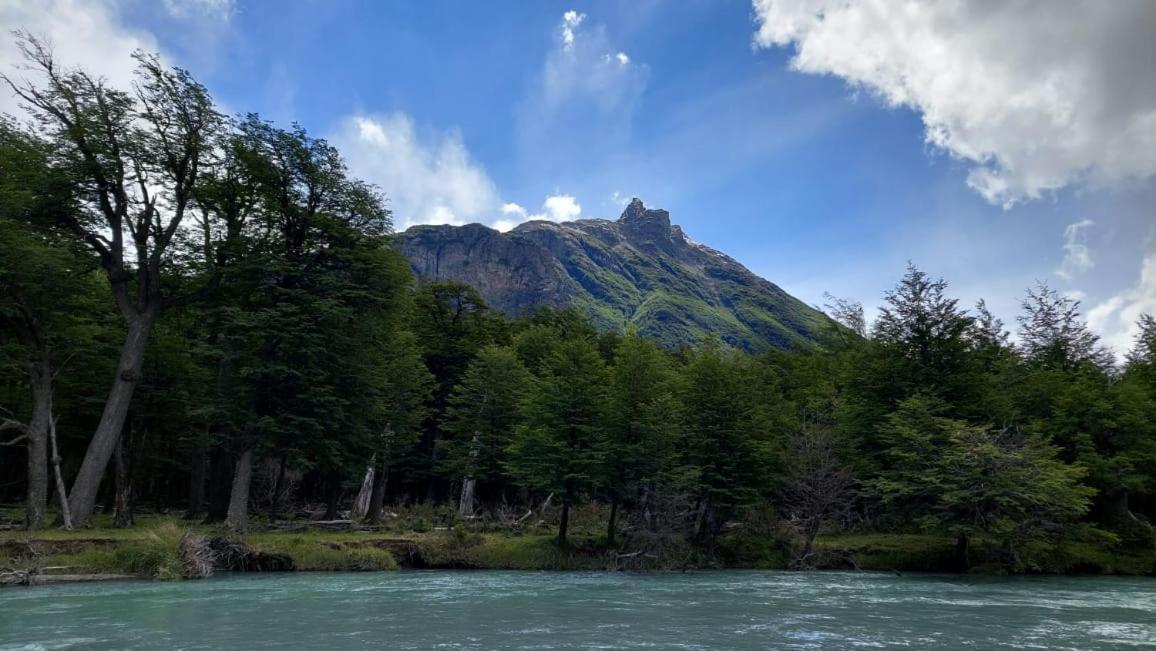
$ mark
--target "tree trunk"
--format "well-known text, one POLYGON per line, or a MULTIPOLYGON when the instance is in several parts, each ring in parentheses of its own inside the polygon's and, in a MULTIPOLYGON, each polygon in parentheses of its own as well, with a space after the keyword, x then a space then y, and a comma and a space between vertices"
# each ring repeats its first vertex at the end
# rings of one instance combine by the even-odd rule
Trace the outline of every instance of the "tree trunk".
POLYGON ((284 455, 280 460, 276 477, 273 489, 269 511, 269 518, 270 522, 276 522, 279 516, 278 512, 281 493, 283 489, 284 477, 286 472, 287 458, 284 455))
POLYGON ((382 519, 385 493, 389 474, 390 460, 393 435, 393 429, 387 426, 384 431, 380 465, 374 475, 373 483, 369 506, 366 516, 366 522, 370 524, 378 524, 382 519))
POLYGON ((611 508, 610 512, 606 538, 608 546, 615 546, 616 530, 616 523, 619 506, 619 500, 615 496, 611 501, 611 508))
POLYGON ((226 527, 234 531, 243 532, 247 531, 248 521, 248 506, 253 460, 253 452, 251 448, 243 450, 237 461, 231 489, 227 516, 225 522, 226 527))
POLYGON ((957 566, 961 572, 966 572, 971 568, 970 557, 970 537, 964 532, 960 532, 957 537, 955 552, 957 566))
POLYGON ((61 458, 59 454, 56 435, 55 418, 50 418, 49 422, 48 433, 49 440, 51 447, 52 461, 58 498, 60 503, 61 515, 61 519, 64 529, 69 530, 73 529, 73 524, 64 481, 60 466, 61 462, 61 458))
POLYGON ((558 543, 561 548, 567 545, 568 521, 571 501, 570 497, 567 495, 563 497, 560 518, 558 533, 558 543))
POLYGON ((205 484, 207 465, 207 451, 204 437, 200 437, 197 442, 193 454, 190 472, 188 507, 185 518, 190 519, 195 519, 200 517, 204 508, 205 484))
POLYGON ((30 378, 32 387, 33 410, 27 431, 27 476, 28 480, 26 514, 26 525, 28 529, 38 529, 44 526, 46 516, 48 496, 48 435, 52 422, 52 394, 53 372, 47 359, 42 359, 33 367, 30 378))
POLYGON ((462 484, 459 503, 459 515, 462 517, 472 516, 475 508, 475 495, 476 479, 472 477, 464 477, 462 484))
POLYGON ((114 526, 118 528, 127 528, 133 525, 131 476, 129 469, 129 464, 126 458, 125 447, 123 437, 118 441, 114 451, 115 494, 114 521, 114 526))
POLYGON ((717 527, 716 515, 713 502, 710 498, 707 498, 704 503, 697 536, 699 540, 708 550, 713 549, 717 527))
POLYGON ((325 520, 334 520, 338 519, 338 503, 340 495, 340 477, 335 473, 330 473, 326 480, 326 507, 325 520))
POLYGON ((74 481, 69 498, 70 506, 74 521, 77 526, 90 526, 98 491, 107 466, 119 440, 136 386, 140 378, 144 356, 154 319, 155 307, 147 312, 128 318, 128 331, 122 349, 115 377, 100 420, 86 451, 85 457, 74 481))
POLYGON ((210 477, 208 510, 206 520, 212 522, 223 522, 227 517, 235 463, 229 451, 224 446, 218 446, 211 455, 209 473, 210 477))

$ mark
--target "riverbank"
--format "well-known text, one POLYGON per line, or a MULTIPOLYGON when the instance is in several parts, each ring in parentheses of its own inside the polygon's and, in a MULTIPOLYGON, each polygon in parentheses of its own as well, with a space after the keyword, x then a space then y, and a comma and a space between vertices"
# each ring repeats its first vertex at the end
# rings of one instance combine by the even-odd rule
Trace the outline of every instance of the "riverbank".
MULTIPOLYGON (((566 549, 559 548, 552 534, 541 532, 475 532, 463 527, 429 531, 365 530, 336 531, 307 528, 288 531, 266 530, 239 535, 214 527, 164 517, 144 518, 132 529, 98 528, 75 531, 47 530, 31 533, 15 530, 0 532, 0 558, 8 559, 9 569, 30 572, 51 581, 64 576, 81 577, 122 576, 156 579, 197 578, 218 571, 379 571, 402 568, 443 569, 679 571, 709 569, 787 569, 790 556, 788 546, 773 537, 738 531, 725 534, 710 553, 679 539, 622 539, 617 546, 607 546, 601 536, 577 534, 566 549)), ((952 539, 922 534, 875 534, 821 536, 816 542, 815 569, 850 569, 907 572, 950 572, 956 569, 952 539)), ((1128 549, 1100 542, 1072 540, 1055 543, 1030 543, 1020 551, 1021 574, 1156 575, 1156 551, 1128 549)), ((1006 574, 997 544, 980 539, 973 544, 971 573, 1006 574)))

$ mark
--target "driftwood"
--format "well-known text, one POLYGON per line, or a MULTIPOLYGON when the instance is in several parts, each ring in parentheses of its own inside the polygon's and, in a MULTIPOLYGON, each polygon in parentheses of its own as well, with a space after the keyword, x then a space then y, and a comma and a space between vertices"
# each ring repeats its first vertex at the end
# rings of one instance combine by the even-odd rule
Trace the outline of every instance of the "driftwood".
POLYGON ((223 538, 214 538, 206 541, 212 551, 215 569, 242 572, 265 572, 292 571, 294 567, 292 558, 287 555, 262 552, 254 550, 244 543, 223 538))

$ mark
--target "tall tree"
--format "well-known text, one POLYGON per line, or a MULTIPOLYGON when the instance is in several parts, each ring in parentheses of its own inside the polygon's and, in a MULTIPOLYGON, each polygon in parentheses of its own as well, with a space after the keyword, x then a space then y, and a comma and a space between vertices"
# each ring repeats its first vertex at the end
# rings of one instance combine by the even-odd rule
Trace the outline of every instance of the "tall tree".
POLYGON ((631 490, 656 479, 671 447, 677 410, 672 372, 666 357, 653 341, 642 338, 635 330, 629 330, 614 351, 614 363, 610 371, 607 410, 599 444, 603 461, 602 474, 604 491, 610 503, 610 513, 607 528, 607 541, 611 546, 615 543, 616 518, 620 504, 629 498, 631 490))
POLYGON ((464 517, 474 512, 477 497, 476 482, 501 478, 502 474, 502 459, 520 418, 520 404, 529 386, 530 375, 512 350, 506 347, 489 346, 480 350, 451 397, 447 428, 454 436, 448 443, 444 458, 447 469, 462 479, 459 512, 464 517))
POLYGON ((1022 302, 1023 313, 1018 317, 1020 346, 1029 361, 1040 367, 1067 371, 1087 362, 1102 368, 1110 368, 1112 364, 1111 355, 1100 345, 1098 336, 1091 332, 1080 316, 1080 301, 1061 294, 1041 281, 1036 287, 1027 289, 1027 295, 1022 302))
POLYGON ((570 509, 597 481, 601 458, 597 447, 605 411, 606 389, 606 368, 593 342, 583 337, 563 342, 544 364, 542 375, 527 397, 523 412, 523 423, 517 430, 510 447, 507 468, 516 481, 527 487, 561 495, 561 512, 558 533, 559 544, 566 545, 570 509))
POLYGON ((59 213, 59 226, 98 254, 127 330, 117 370, 100 420, 70 491, 70 509, 78 524, 89 524, 100 483, 121 434, 136 384, 139 380, 149 335, 162 308, 187 299, 166 293, 165 287, 171 261, 171 248, 193 200, 194 190, 211 156, 210 145, 223 122, 206 90, 183 70, 165 68, 156 57, 137 52, 137 82, 132 93, 108 87, 104 81, 82 70, 62 70, 44 43, 19 33, 17 41, 31 70, 39 74, 39 82, 2 77, 40 124, 39 136, 50 142, 56 165, 74 176, 79 210, 59 213))
POLYGON ((772 449, 768 435, 756 418, 758 411, 755 398, 758 388, 752 366, 736 352, 724 349, 716 342, 712 342, 693 352, 685 370, 680 399, 685 410, 680 464, 684 467, 683 475, 689 477, 690 489, 698 501, 699 513, 696 537, 703 544, 712 547, 726 520, 735 515, 739 508, 760 501, 769 485, 768 475, 772 465, 772 449))

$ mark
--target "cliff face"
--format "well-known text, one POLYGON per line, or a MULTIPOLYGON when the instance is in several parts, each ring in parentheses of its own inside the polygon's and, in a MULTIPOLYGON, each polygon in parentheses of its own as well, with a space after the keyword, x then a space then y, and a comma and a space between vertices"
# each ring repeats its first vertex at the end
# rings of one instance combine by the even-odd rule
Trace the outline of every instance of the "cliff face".
POLYGON ((621 330, 629 325, 667 345, 694 344, 710 333, 735 346, 750 350, 808 345, 827 322, 826 317, 718 251, 689 240, 678 226, 672 226, 667 211, 648 209, 635 198, 617 221, 583 220, 563 223, 527 222, 504 234, 483 226, 414 226, 399 236, 399 245, 420 280, 451 279, 473 285, 490 305, 513 316, 543 305, 580 307, 600 328, 621 330))

